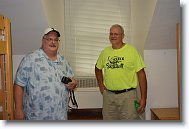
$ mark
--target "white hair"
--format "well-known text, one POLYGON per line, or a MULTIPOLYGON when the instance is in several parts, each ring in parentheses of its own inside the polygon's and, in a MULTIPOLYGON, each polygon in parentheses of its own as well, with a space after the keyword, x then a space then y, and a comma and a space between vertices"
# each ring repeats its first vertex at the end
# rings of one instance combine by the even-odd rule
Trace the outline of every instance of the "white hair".
POLYGON ((124 34, 124 30, 122 26, 118 24, 115 24, 111 26, 110 30, 114 27, 119 27, 120 28, 122 33, 124 34))

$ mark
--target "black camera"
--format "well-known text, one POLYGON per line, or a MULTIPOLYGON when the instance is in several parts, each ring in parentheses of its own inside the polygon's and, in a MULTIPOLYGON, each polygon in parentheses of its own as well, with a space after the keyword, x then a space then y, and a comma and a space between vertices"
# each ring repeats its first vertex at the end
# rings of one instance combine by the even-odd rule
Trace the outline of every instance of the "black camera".
POLYGON ((65 84, 69 84, 67 83, 72 82, 72 80, 70 78, 63 76, 61 82, 65 84))

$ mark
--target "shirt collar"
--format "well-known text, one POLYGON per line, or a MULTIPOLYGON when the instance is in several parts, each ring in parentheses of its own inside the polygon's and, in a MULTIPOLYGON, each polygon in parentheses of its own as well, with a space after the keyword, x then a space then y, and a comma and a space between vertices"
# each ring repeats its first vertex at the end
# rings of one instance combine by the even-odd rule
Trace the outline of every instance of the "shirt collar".
MULTIPOLYGON (((45 59, 50 60, 48 56, 46 54, 42 48, 40 48, 39 51, 39 58, 47 58, 45 59)), ((58 53, 57 54, 57 60, 55 61, 52 62, 62 62, 64 58, 58 53)))

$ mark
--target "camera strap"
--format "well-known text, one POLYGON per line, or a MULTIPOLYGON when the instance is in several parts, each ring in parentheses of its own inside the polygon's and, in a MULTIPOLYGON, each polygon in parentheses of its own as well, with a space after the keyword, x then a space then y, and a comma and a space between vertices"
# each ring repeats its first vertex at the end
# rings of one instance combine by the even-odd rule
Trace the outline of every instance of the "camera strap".
POLYGON ((76 108, 77 110, 78 106, 77 102, 75 98, 74 90, 70 90, 69 93, 69 103, 71 99, 71 102, 73 106, 74 107, 69 106, 70 109, 76 108))

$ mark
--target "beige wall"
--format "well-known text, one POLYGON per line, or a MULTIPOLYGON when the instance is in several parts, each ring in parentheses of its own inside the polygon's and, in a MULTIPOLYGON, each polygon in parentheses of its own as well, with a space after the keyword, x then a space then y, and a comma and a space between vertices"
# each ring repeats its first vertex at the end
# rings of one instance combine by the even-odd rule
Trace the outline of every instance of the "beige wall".
POLYGON ((63 54, 65 54, 63 49, 65 44, 64 43, 64 17, 63 13, 64 14, 64 1, 62 0, 56 0, 56 2, 55 2, 52 0, 42 0, 42 3, 44 10, 48 23, 49 26, 52 27, 56 28, 60 31, 61 35, 60 40, 61 40, 60 44, 59 51, 60 52, 63 54), (60 13, 61 11, 62 13, 60 13))
POLYGON ((131 0, 131 33, 131 42, 143 55, 144 47, 151 23, 157 0, 131 0))

